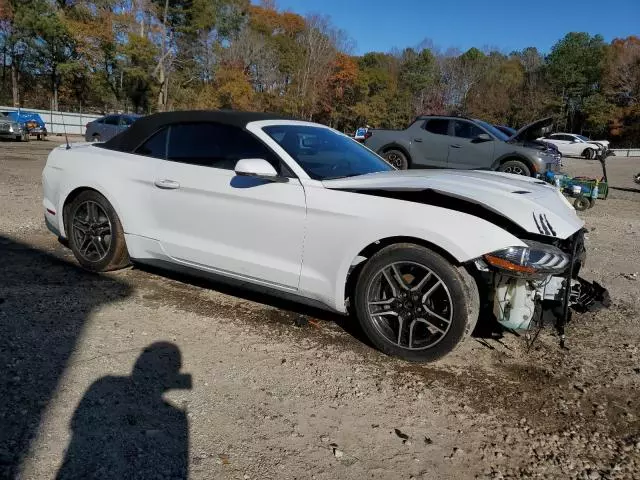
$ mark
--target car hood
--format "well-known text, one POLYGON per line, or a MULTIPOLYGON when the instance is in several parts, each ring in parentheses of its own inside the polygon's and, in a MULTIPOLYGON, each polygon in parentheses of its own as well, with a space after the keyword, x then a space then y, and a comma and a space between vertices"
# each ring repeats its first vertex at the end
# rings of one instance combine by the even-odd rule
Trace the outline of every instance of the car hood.
MULTIPOLYGON (((394 197, 399 199, 427 203, 420 195, 406 196, 406 192, 435 192, 444 196, 477 205, 530 233, 563 239, 567 238, 583 227, 584 223, 577 215, 573 207, 557 189, 540 180, 503 173, 471 170, 407 170, 376 173, 341 179, 325 180, 323 184, 325 188, 372 194, 379 192, 386 197, 394 197)), ((449 208, 445 201, 441 206, 449 208)))
POLYGON ((542 119, 537 120, 523 127, 514 134, 508 141, 511 142, 521 142, 534 140, 542 134, 545 133, 543 130, 550 126, 553 122, 553 117, 547 117, 542 119))

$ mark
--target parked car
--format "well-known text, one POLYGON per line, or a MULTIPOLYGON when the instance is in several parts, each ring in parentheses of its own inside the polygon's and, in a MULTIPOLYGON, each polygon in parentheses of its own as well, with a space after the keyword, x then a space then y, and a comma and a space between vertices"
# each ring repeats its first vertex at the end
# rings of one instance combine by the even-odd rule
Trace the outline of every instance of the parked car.
MULTIPOLYGON (((549 151, 549 153, 557 155, 562 155, 557 147, 557 146, 552 143, 535 139, 537 140, 526 140, 524 146, 533 146, 534 148, 538 145, 542 145, 546 147, 549 151)), ((510 138, 514 137, 517 133, 516 129, 507 126, 501 125, 494 125, 494 127, 501 131, 510 138)))
POLYGON ((22 141, 29 141, 29 133, 25 125, 18 122, 4 115, 0 115, 0 138, 4 139, 8 139, 22 141))
POLYGON ((86 124, 85 140, 88 142, 104 142, 130 127, 140 116, 132 114, 116 114, 106 116, 95 120, 86 124))
POLYGON ((27 129, 29 136, 33 136, 40 140, 45 138, 48 134, 45 123, 42 119, 39 114, 22 110, 18 110, 14 111, 6 111, 0 112, 0 116, 10 119, 22 125, 27 129))
POLYGON ((492 172, 440 170, 399 171, 352 138, 325 126, 255 112, 162 112, 138 120, 130 129, 104 143, 62 146, 50 152, 43 174, 45 219, 49 229, 69 245, 81 266, 99 272, 121 268, 132 262, 191 273, 265 291, 344 314, 354 310, 370 341, 384 352, 417 361, 433 360, 445 355, 471 334, 479 316, 481 290, 484 303, 491 302, 498 321, 509 328, 528 329, 543 310, 562 311, 566 303, 589 297, 589 286, 576 276, 584 260, 583 222, 557 189, 539 180, 492 172), (573 295, 565 295, 565 284, 573 295))
POLYGON ((538 139, 556 145, 562 155, 569 156, 581 156, 588 159, 593 159, 598 154, 609 149, 609 141, 603 140, 593 141, 586 137, 581 135, 566 133, 555 133, 538 139))
POLYGON ((538 135, 545 127, 551 123, 551 119, 544 119, 533 123, 523 128, 510 138, 491 124, 476 119, 440 116, 420 116, 405 130, 373 130, 371 136, 365 140, 365 145, 382 156, 398 169, 421 168, 486 169, 528 176, 534 176, 549 169, 558 169, 559 157, 551 153, 542 145, 533 145, 528 140, 533 134, 538 135))

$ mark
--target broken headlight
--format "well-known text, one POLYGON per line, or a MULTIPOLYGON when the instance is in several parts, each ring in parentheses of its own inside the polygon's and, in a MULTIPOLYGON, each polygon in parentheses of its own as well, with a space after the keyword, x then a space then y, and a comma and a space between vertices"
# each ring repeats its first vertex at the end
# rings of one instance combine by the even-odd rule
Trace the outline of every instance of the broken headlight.
POLYGON ((483 256, 484 261, 489 265, 495 268, 518 275, 555 274, 559 274, 565 271, 570 261, 570 257, 557 247, 533 241, 525 241, 528 246, 519 246, 502 249, 483 256))

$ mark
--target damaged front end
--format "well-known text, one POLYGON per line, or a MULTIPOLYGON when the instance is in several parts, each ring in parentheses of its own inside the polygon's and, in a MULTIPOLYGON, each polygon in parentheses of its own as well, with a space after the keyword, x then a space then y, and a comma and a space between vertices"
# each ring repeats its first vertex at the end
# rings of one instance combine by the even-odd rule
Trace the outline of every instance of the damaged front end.
POLYGON ((474 261, 475 267, 484 284, 488 287, 488 301, 498 322, 507 329, 515 331, 532 331, 550 321, 556 325, 563 346, 565 325, 570 320, 571 310, 581 312, 597 310, 610 305, 609 295, 606 289, 596 282, 589 282, 578 276, 584 263, 586 255, 584 244, 584 228, 573 235, 564 240, 537 237, 536 239, 522 239, 526 246, 506 248, 483 256, 474 261))

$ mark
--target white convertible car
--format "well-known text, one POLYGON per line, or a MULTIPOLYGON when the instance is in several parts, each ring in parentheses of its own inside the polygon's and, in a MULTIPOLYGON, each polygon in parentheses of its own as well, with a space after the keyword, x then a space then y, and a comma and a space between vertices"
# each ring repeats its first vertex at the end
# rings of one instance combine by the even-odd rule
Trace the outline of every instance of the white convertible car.
POLYGON ((530 329, 542 322, 544 312, 554 313, 560 330, 569 314, 568 306, 589 307, 606 297, 606 291, 577 277, 584 255, 582 221, 558 190, 536 179, 491 172, 442 170, 398 171, 358 142, 325 126, 260 114, 216 111, 160 113, 140 119, 131 128, 105 143, 62 145, 51 152, 43 173, 45 219, 50 230, 69 245, 82 267, 99 272, 121 268, 133 263, 148 264, 241 284, 345 314, 354 311, 368 337, 381 351, 415 361, 431 361, 448 353, 471 333, 481 312, 494 317, 507 329, 530 329))

